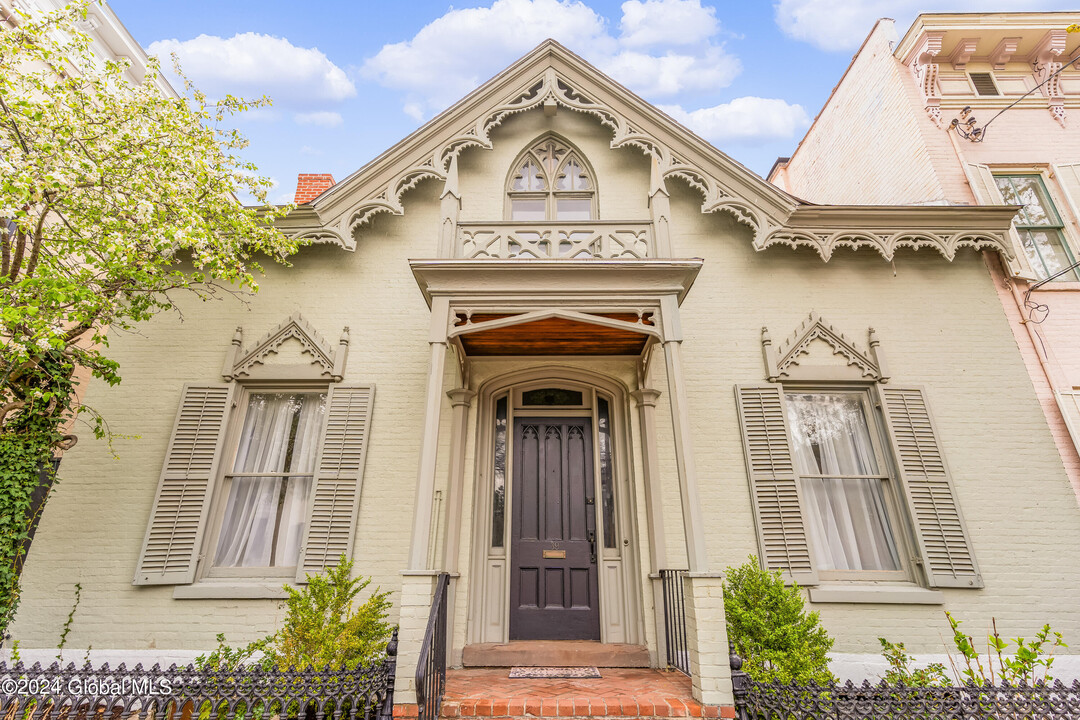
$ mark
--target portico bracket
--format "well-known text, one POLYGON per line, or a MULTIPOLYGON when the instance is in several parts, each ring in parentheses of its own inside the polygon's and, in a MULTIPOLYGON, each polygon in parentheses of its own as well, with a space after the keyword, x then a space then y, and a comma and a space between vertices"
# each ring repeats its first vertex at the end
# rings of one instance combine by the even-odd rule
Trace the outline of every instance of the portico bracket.
MULTIPOLYGON (((645 325, 639 313, 639 322, 631 322, 573 310, 557 309, 549 309, 520 313, 504 318, 475 323, 470 321, 463 325, 452 326, 447 336, 453 338, 477 332, 483 332, 551 318, 559 318, 612 329, 629 330, 657 338, 661 337, 660 329, 655 325, 645 325)), ((653 318, 659 313, 653 312, 653 318)))

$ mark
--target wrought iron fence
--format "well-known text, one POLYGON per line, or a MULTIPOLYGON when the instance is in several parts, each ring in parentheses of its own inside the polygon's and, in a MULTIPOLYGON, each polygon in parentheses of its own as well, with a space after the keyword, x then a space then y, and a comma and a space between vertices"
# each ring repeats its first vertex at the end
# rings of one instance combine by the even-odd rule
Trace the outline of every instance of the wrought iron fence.
POLYGON ((438 578, 427 626, 419 657, 415 678, 419 720, 434 720, 438 717, 445 689, 446 675, 446 632, 448 573, 441 573, 438 578))
POLYGON ((231 670, 199 669, 193 665, 143 668, 141 664, 129 669, 123 663, 116 667, 52 663, 48 666, 0 663, 0 718, 22 720, 250 720, 288 719, 321 720, 379 720, 392 717, 396 631, 382 663, 353 670, 293 670, 265 669, 254 664, 231 670))
POLYGON ((683 588, 683 578, 688 571, 683 569, 660 570, 663 591, 666 649, 666 654, 668 667, 676 669, 690 676, 683 588))
POLYGON ((1074 720, 1080 720, 1080 680, 1068 685, 1060 682, 1012 685, 1006 684, 977 686, 973 684, 955 687, 912 687, 864 681, 859 685, 852 682, 802 685, 757 682, 741 671, 742 660, 733 654, 731 660, 734 697, 737 720, 1074 720))

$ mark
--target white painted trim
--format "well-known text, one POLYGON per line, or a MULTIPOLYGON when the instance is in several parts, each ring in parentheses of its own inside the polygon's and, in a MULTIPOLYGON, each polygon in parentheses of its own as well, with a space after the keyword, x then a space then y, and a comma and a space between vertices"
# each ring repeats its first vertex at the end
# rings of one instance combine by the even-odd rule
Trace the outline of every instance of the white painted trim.
MULTIPOLYGON (((514 397, 518 388, 558 384, 569 385, 588 393, 598 391, 609 396, 615 466, 618 470, 615 478, 617 523, 621 537, 631 540, 629 545, 620 547, 622 567, 622 603, 627 636, 623 642, 636 643, 645 637, 640 599, 635 594, 640 592, 636 515, 630 505, 634 484, 632 454, 630 450, 628 389, 617 379, 586 369, 553 364, 550 356, 534 367, 510 372, 487 380, 478 388, 477 465, 475 504, 476 512, 472 528, 473 564, 466 643, 492 641, 484 636, 485 625, 491 621, 485 614, 485 600, 493 589, 486 587, 490 564, 504 564, 501 643, 509 640, 509 542, 500 555, 492 556, 489 550, 491 531, 491 507, 490 492, 494 401, 505 393, 509 394, 507 425, 508 429, 506 488, 504 525, 508 535, 512 518, 512 431, 515 415, 532 410, 515 407, 514 397)), ((605 588, 600 587, 602 640, 607 642, 604 595, 605 588)), ((603 544, 599 501, 596 506, 598 552, 603 544)), ((597 424, 591 408, 594 447, 596 440, 597 424)), ((599 575, 604 557, 600 552, 597 569, 599 575)), ((599 484, 599 474, 595 473, 594 481, 599 484)))
POLYGON ((293 577, 291 572, 290 576, 277 579, 277 582, 266 581, 260 582, 220 582, 209 579, 204 579, 190 585, 178 585, 174 587, 172 598, 177 599, 286 599, 288 594, 283 587, 293 577))
POLYGON ((820 603, 857 603, 941 605, 945 603, 945 596, 943 592, 910 585, 822 585, 807 588, 811 602, 820 603))

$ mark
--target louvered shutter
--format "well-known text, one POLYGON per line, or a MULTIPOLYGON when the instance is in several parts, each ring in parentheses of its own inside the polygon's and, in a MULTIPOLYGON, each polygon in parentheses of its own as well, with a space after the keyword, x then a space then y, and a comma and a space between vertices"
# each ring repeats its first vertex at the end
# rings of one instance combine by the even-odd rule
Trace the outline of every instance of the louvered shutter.
POLYGON ((193 582, 213 485, 217 475, 227 419, 233 400, 233 386, 228 384, 185 384, 137 568, 134 584, 185 584, 193 582))
POLYGON ((1052 166, 1058 182, 1065 192, 1065 199, 1074 219, 1074 228, 1080 229, 1080 164, 1061 164, 1052 166))
POLYGON ((790 446, 786 410, 782 388, 777 385, 735 386, 753 506, 756 518, 760 550, 764 564, 770 570, 780 569, 788 573, 795 582, 806 585, 818 583, 817 573, 812 563, 805 528, 801 502, 801 491, 790 446))
POLYGON ((342 554, 351 557, 373 404, 374 386, 332 386, 328 397, 325 426, 316 465, 316 471, 303 545, 296 578, 298 582, 306 582, 306 573, 317 573, 335 565, 342 554))
POLYGON ((1080 390, 1060 390, 1055 392, 1056 399, 1075 447, 1080 451, 1080 390))
POLYGON ((881 386, 880 390, 883 411, 906 500, 913 523, 928 582, 933 587, 973 588, 984 586, 982 581, 934 425, 922 389, 881 386))
MULTIPOLYGON (((967 171, 973 192, 979 205, 1006 205, 1005 201, 997 186, 989 166, 981 164, 967 163, 967 171)), ((1010 228, 1009 234, 1016 259, 1010 264, 1003 255, 1001 260, 1013 274, 1032 279, 1036 276, 1024 251, 1019 234, 1014 228, 1010 228)))

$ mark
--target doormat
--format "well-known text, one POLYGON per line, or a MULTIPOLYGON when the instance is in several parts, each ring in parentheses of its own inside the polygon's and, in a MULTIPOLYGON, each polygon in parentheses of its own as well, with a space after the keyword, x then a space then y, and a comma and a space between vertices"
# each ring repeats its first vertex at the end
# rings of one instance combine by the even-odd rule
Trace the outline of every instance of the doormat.
POLYGON ((531 667, 515 666, 510 670, 509 679, 537 679, 560 678, 598 678, 602 677, 597 667, 531 667))

